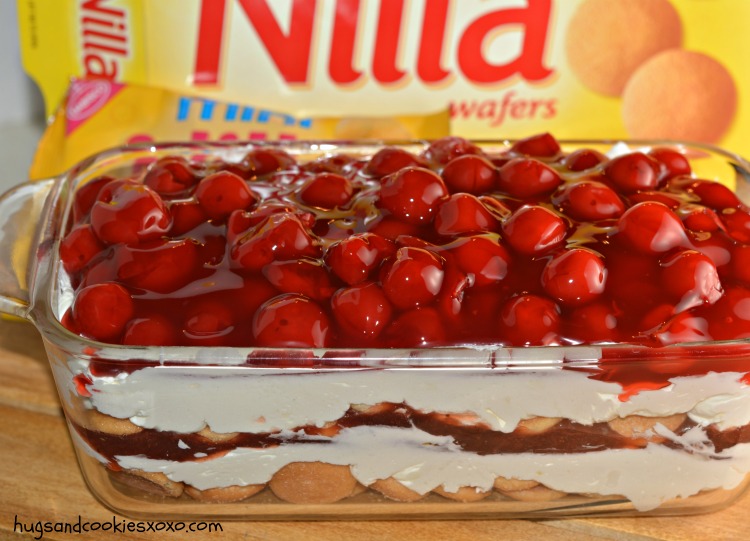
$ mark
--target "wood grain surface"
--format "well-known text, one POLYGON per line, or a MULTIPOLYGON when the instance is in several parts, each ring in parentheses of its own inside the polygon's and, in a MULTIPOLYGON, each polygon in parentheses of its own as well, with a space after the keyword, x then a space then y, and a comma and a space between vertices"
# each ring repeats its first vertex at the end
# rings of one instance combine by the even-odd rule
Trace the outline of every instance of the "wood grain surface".
MULTIPOLYGON (((83 521, 114 521, 121 524, 125 517, 118 516, 97 501, 87 489, 81 476, 61 411, 52 377, 38 332, 28 323, 1 319, 0 328, 0 539, 40 539, 39 532, 18 534, 20 524, 27 529, 45 521, 76 523, 80 515, 83 521)), ((45 540, 158 539, 179 541, 192 539, 313 541, 334 539, 350 541, 391 540, 425 541, 448 540, 467 541, 528 540, 575 541, 611 540, 626 541, 662 540, 679 541, 741 541, 750 539, 750 493, 729 508, 712 514, 687 517, 612 518, 532 521, 522 520, 257 522, 221 521, 222 533, 173 532, 117 533, 42 533, 45 540)))

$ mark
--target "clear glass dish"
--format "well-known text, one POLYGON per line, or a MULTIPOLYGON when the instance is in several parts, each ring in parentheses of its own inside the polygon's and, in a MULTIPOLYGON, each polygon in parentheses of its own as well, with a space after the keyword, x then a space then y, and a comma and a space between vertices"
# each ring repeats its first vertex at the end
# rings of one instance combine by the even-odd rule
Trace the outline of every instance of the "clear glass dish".
MULTIPOLYGON (((556 518, 578 516, 688 514, 712 511, 733 503, 750 483, 750 343, 746 340, 678 344, 662 347, 622 344, 527 347, 482 346, 403 349, 301 349, 218 347, 135 347, 103 344, 72 334, 59 322, 72 300, 71 287, 57 256, 62 233, 67 230, 74 190, 100 175, 120 175, 162 156, 217 157, 232 163, 259 144, 184 144, 121 148, 98 154, 58 178, 21 184, 1 199, 0 310, 32 321, 42 334, 83 475, 93 493, 110 508, 132 517, 270 519, 556 518)), ((696 176, 734 181, 739 196, 747 202, 750 168, 743 159, 714 148, 660 141, 659 146, 673 146, 690 157, 696 176)), ((368 157, 383 144, 313 143, 277 143, 301 162, 334 152, 368 157)), ((563 141, 564 151, 585 147, 610 152, 616 143, 611 141, 563 141)), ((476 142, 490 153, 510 148, 509 141, 476 142)), ((428 143, 408 142, 398 146, 419 153, 428 143)), ((632 141, 630 147, 650 146, 648 142, 632 141)))

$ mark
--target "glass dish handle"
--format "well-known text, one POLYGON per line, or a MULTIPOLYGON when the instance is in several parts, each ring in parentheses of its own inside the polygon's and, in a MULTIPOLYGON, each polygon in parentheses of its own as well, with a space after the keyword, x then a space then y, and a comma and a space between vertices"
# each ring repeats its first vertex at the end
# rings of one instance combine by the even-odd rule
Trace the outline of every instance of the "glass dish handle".
POLYGON ((0 196, 0 312, 24 318, 28 317, 30 306, 29 288, 34 271, 35 272, 41 232, 45 226, 44 211, 56 179, 53 178, 19 184, 0 196))

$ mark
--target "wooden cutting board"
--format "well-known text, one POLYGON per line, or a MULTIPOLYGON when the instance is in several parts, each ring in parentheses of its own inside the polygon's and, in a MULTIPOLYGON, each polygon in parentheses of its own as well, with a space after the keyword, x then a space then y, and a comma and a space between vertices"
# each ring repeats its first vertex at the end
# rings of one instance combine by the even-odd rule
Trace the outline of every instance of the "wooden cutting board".
MULTIPOLYGON (((59 404, 53 380, 38 332, 28 323, 1 319, 0 325, 0 539, 16 539, 11 532, 45 523, 77 523, 80 515, 82 520, 123 523, 124 517, 118 516, 94 499, 82 480, 59 404)), ((42 539, 59 541, 114 539, 122 540, 141 539, 189 540, 204 539, 249 540, 334 540, 359 541, 401 539, 412 541, 452 540, 457 541, 524 540, 579 541, 607 540, 630 541, 660 540, 743 541, 750 538, 750 493, 725 511, 690 517, 619 518, 531 521, 523 520, 409 521, 239 522, 221 521, 222 533, 165 532, 90 534, 45 532, 42 539)), ((33 531, 20 538, 31 539, 40 535, 33 531)))

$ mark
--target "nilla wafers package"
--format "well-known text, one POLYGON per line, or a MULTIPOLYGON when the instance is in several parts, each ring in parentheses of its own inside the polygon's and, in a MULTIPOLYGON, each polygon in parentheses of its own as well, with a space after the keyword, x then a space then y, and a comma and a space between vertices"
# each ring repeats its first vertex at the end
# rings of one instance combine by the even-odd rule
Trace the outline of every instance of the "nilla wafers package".
POLYGON ((224 142, 241 141, 345 140, 376 139, 403 140, 445 136, 451 131, 447 109, 432 114, 391 116, 327 117, 301 117, 252 105, 227 102, 176 93, 169 90, 97 79, 73 79, 61 104, 49 119, 48 126, 38 146, 29 174, 31 179, 45 178, 64 172, 95 152, 130 144, 164 141, 224 142))
MULTIPOLYGON (((750 94, 750 74, 746 60, 750 37, 743 26, 750 17, 750 3, 742 0, 412 0, 213 0, 25 0, 18 3, 24 66, 40 87, 51 115, 67 95, 71 77, 108 81, 224 103, 247 105, 299 119, 338 119, 333 136, 348 139, 404 138, 415 134, 393 118, 426 116, 449 112, 451 134, 473 138, 517 138, 545 130, 567 139, 598 138, 683 140, 720 146, 743 155, 749 154, 750 112, 741 99, 750 94)), ((445 135, 431 125, 417 135, 435 138, 445 135)), ((268 137, 277 138, 284 130, 275 130, 268 137)))
POLYGON ((631 77, 645 62, 658 53, 672 49, 680 49, 683 43, 683 26, 678 12, 669 0, 629 0, 614 2, 610 0, 588 0, 581 3, 574 12, 565 32, 565 53, 571 71, 581 83, 592 91, 608 96, 619 97, 631 77))
POLYGON ((655 139, 668 134, 670 138, 711 142, 717 142, 727 133, 735 118, 738 106, 738 90, 732 75, 724 65, 714 58, 703 53, 679 49, 671 49, 659 53, 648 59, 629 79, 622 93, 623 117, 627 131, 634 137, 655 139), (679 100, 674 96, 682 96, 679 100))

